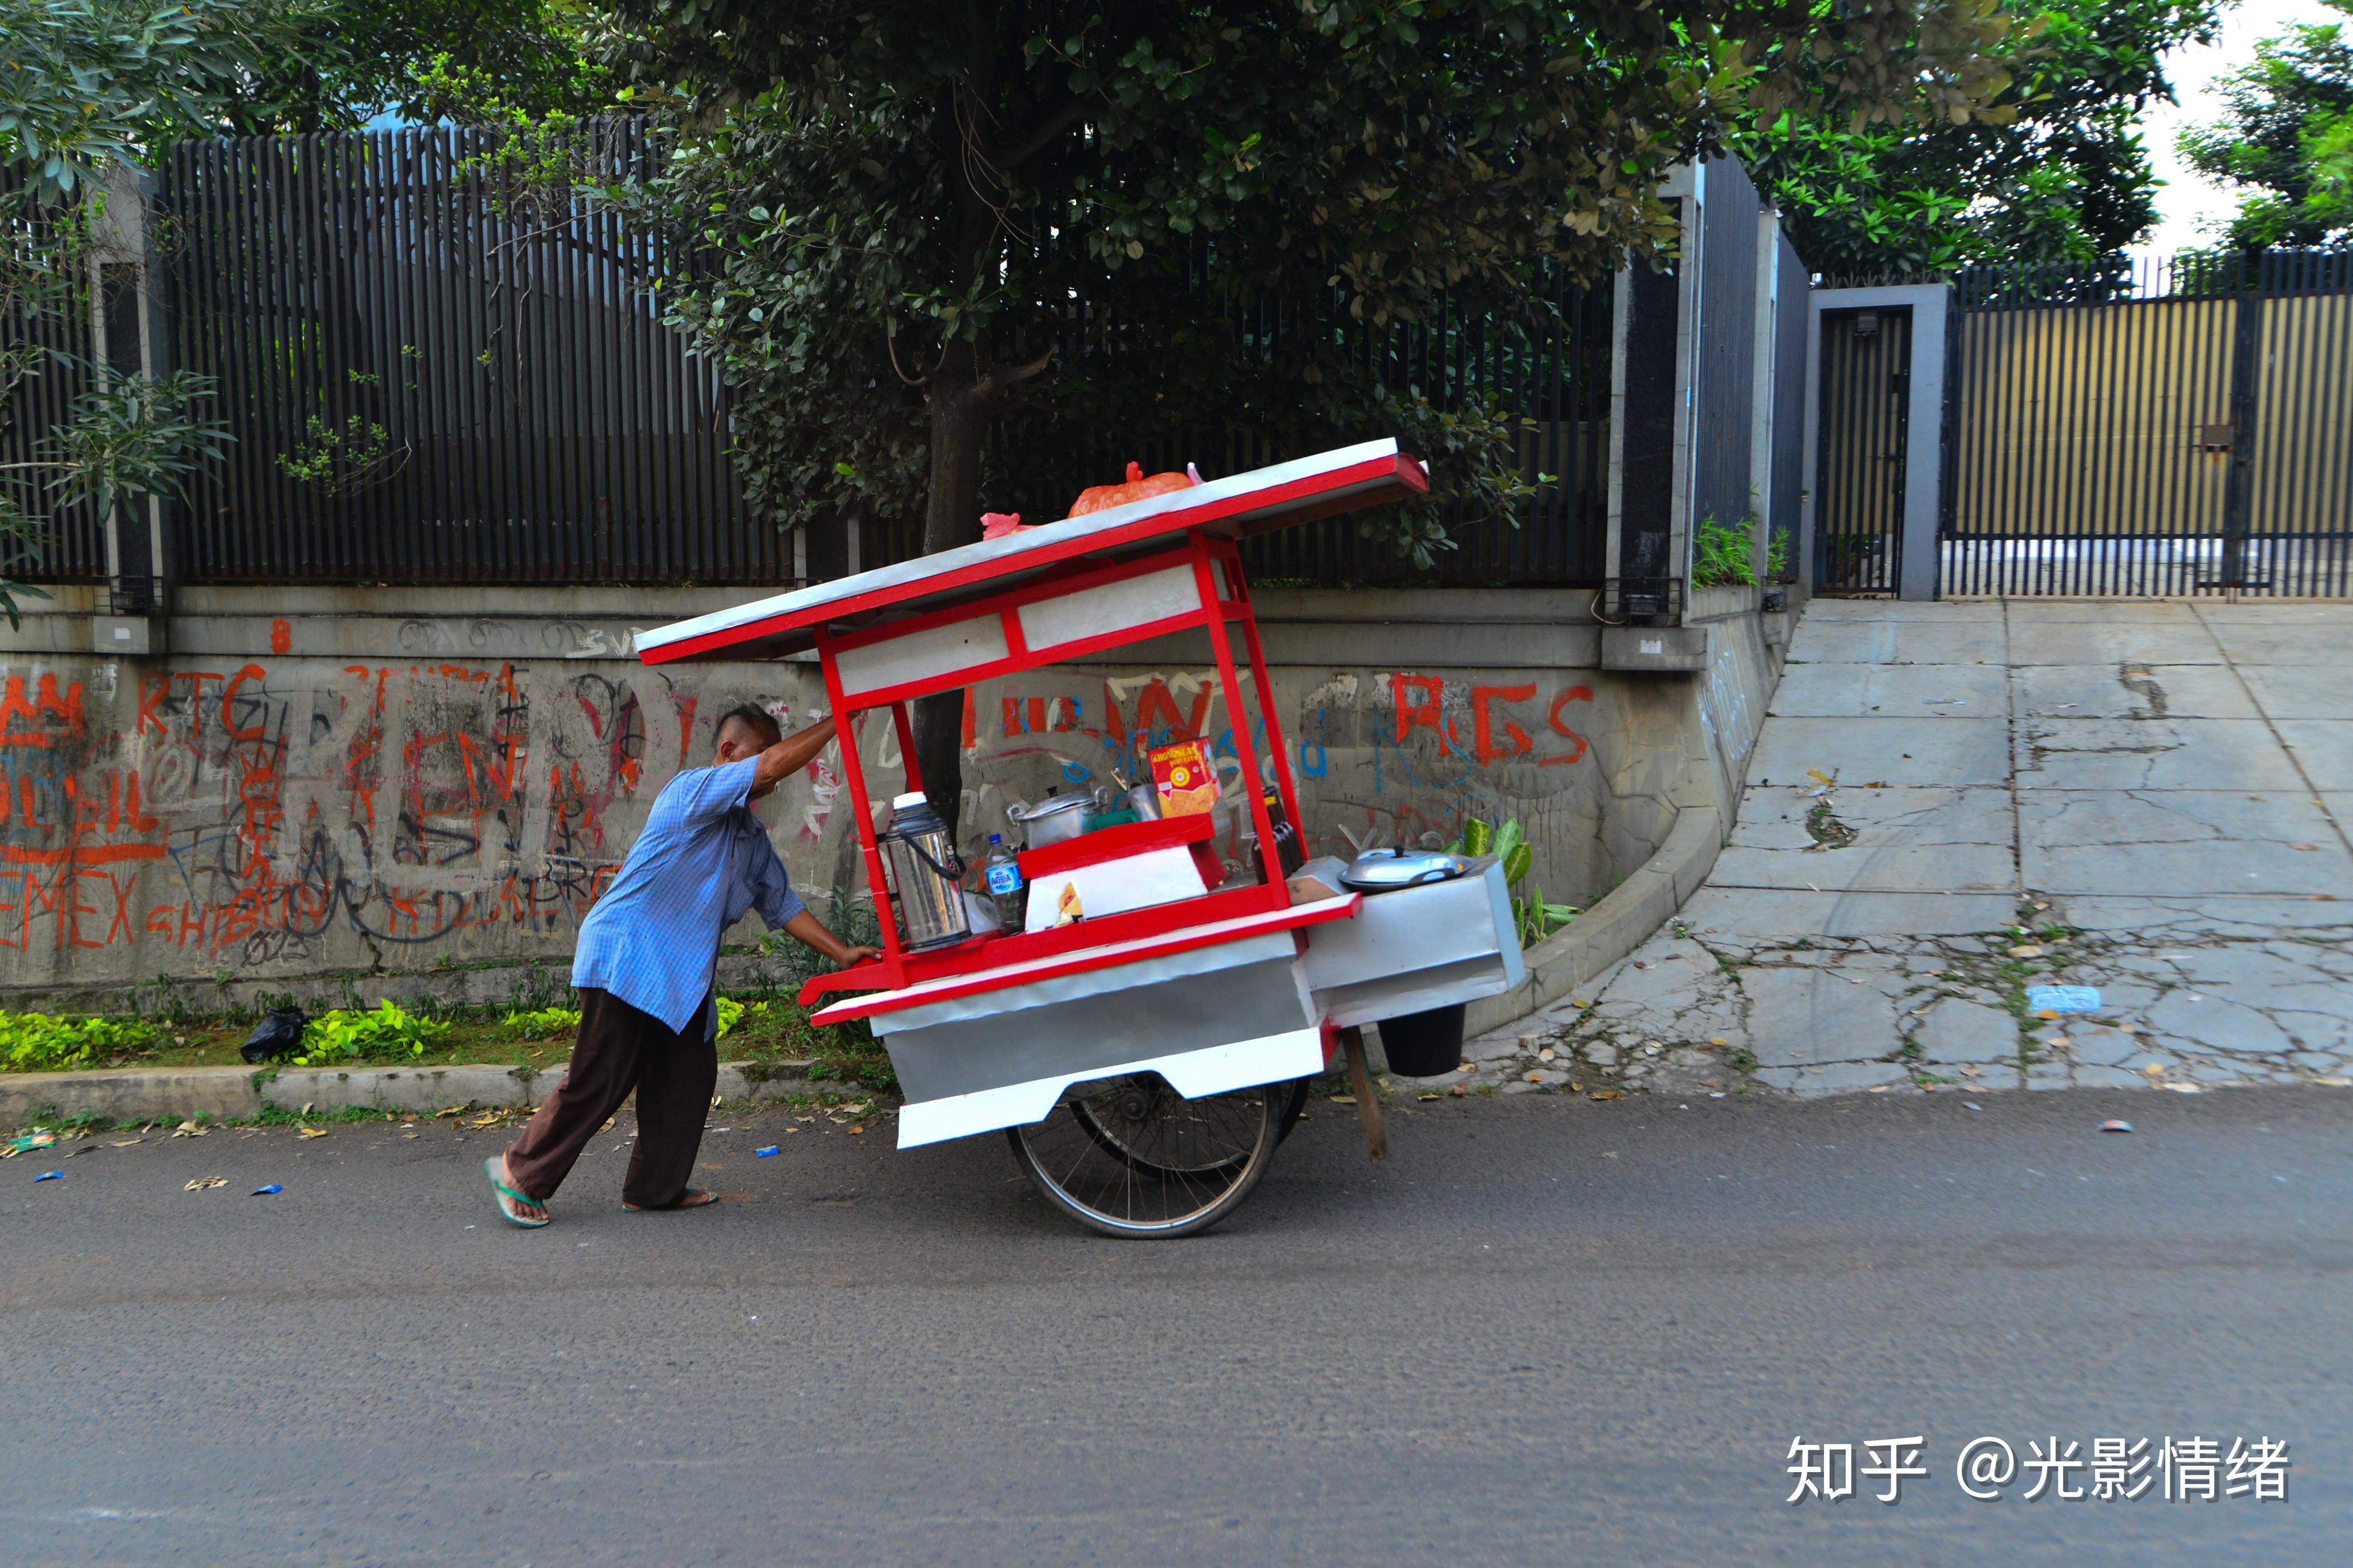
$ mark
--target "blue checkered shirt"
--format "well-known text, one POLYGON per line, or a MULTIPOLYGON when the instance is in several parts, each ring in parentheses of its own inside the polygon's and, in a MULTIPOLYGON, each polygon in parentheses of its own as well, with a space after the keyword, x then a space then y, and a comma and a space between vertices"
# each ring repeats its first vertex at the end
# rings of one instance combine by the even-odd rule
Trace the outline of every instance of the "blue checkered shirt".
POLYGON ((773 931, 804 910, 764 828, 748 806, 757 758, 747 758, 729 764, 683 771, 662 789, 617 877, 596 901, 580 928, 572 978, 575 988, 600 988, 682 1034, 699 1014, 704 1016, 706 1037, 716 1026, 712 1002, 717 953, 723 932, 754 907, 773 931))

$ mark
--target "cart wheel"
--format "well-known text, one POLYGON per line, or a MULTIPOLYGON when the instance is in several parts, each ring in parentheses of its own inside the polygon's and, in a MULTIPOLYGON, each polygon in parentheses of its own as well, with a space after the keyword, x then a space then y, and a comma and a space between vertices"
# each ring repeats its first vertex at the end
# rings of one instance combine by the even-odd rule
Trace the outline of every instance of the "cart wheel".
POLYGON ((1289 1083, 1258 1087, 1189 1100, 1178 1095, 1158 1075, 1141 1074, 1073 1086, 1042 1122, 1007 1131, 1018 1163, 1048 1200, 1079 1223, 1113 1237, 1173 1237, 1205 1230, 1240 1205, 1260 1178, 1280 1139, 1281 1114, 1291 1094, 1289 1083))

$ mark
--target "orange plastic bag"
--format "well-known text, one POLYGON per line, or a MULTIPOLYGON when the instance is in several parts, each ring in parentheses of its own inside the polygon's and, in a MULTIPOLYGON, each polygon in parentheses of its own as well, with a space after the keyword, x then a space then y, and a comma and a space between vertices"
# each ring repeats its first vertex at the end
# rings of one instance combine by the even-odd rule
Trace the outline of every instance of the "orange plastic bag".
POLYGON ((1137 462, 1127 463, 1125 483, 1092 487, 1083 489, 1068 514, 1073 518, 1194 486, 1200 481, 1186 473, 1167 471, 1145 478, 1137 462))

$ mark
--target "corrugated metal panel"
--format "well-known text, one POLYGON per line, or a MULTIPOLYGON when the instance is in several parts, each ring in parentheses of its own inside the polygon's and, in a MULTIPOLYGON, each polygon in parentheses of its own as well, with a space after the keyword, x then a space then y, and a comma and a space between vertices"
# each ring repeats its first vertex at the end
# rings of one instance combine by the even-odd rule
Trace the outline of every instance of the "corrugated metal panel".
POLYGON ((1958 280, 1953 393, 1953 455, 1943 551, 1943 591, 1955 594, 2169 595, 2212 591, 2270 595, 2346 595, 2353 578, 2353 258, 2335 252, 2193 257, 2136 266, 2116 258, 2087 268, 2034 266, 1976 270, 1958 280))
MULTIPOLYGON (((611 211, 562 195, 536 197, 493 173, 479 134, 447 129, 183 143, 174 151, 166 182, 180 364, 216 378, 237 445, 194 494, 179 572, 195 582, 790 582, 790 535, 751 514, 727 459, 726 401, 717 369, 662 324, 647 286, 686 267, 657 237, 627 231, 611 211)), ((601 124, 579 155, 607 171, 649 155, 641 126, 601 124)))

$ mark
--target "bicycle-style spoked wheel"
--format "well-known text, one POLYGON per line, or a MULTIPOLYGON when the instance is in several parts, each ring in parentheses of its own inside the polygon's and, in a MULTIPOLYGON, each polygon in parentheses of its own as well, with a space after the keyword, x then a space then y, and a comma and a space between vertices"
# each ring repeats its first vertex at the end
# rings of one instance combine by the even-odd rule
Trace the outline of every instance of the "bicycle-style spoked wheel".
POLYGON ((1073 1086, 1042 1122, 1008 1131, 1016 1159, 1049 1201, 1084 1226, 1119 1237, 1177 1237, 1206 1229, 1237 1206, 1260 1178, 1280 1139, 1280 1119, 1290 1095, 1289 1084, 1256 1087, 1191 1100, 1178 1096, 1157 1075, 1141 1074, 1073 1086))

